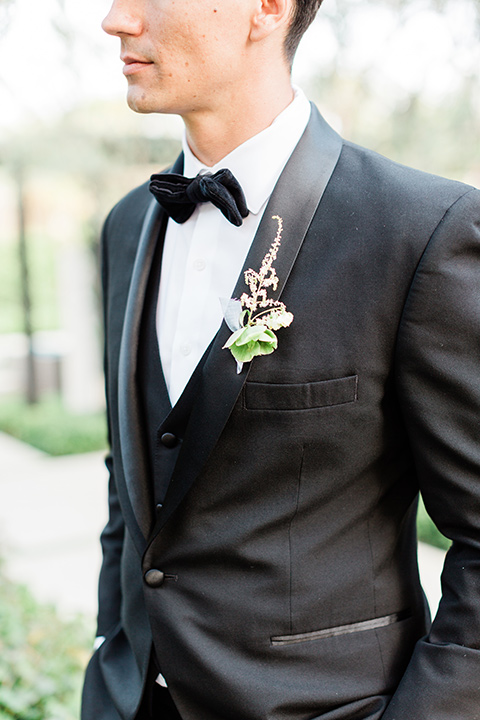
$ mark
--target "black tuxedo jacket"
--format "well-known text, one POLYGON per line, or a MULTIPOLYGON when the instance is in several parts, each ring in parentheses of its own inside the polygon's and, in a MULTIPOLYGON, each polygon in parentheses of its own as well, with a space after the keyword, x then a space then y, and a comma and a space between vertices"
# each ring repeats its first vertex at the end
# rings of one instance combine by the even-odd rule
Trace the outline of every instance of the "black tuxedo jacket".
MULTIPOLYGON (((141 697, 153 645, 173 697, 184 720, 475 720, 480 714, 480 194, 472 188, 405 168, 340 139, 313 110, 311 121, 276 186, 244 267, 258 269, 276 231, 274 213, 284 218, 283 242, 275 265, 280 282, 277 293, 295 317, 291 327, 279 331, 279 349, 246 365, 238 376, 231 353, 221 348, 231 332, 222 324, 202 371, 189 423, 175 454, 162 511, 154 516, 143 422, 138 397, 138 340, 145 290, 155 245, 166 222, 145 185, 129 194, 110 214, 103 232, 107 392, 111 448, 110 519, 102 537, 104 560, 100 582, 99 633, 108 637, 89 663, 84 691, 83 720, 132 720, 141 697), (437 526, 453 540, 443 575, 443 600, 431 629, 417 572, 415 522, 416 497, 420 489, 437 526), (161 587, 148 586, 144 576, 152 567, 164 573, 161 587)), ((161 431, 170 431, 168 398, 161 431)), ((246 290, 241 274, 235 296, 246 290)))

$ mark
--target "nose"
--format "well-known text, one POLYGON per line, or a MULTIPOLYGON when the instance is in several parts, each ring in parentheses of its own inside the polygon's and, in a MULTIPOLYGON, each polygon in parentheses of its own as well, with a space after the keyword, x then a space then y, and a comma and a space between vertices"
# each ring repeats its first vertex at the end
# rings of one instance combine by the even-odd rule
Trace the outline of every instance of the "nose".
POLYGON ((139 14, 135 10, 135 0, 114 0, 109 12, 102 22, 102 29, 108 34, 115 36, 134 35, 139 35, 142 31, 142 22, 139 14))

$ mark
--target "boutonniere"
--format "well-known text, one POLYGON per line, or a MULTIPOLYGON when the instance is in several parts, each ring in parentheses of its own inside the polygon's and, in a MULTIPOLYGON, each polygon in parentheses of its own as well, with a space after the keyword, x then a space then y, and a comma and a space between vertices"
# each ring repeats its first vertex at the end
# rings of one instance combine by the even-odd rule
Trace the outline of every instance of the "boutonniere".
POLYGON ((278 347, 278 340, 275 331, 290 325, 293 319, 293 314, 288 312, 284 303, 268 297, 268 290, 271 286, 274 292, 278 285, 279 279, 273 264, 276 259, 282 237, 283 221, 280 216, 276 215, 271 218, 277 221, 277 234, 269 250, 263 259, 259 272, 249 269, 244 274, 246 284, 251 294, 243 293, 239 300, 230 300, 225 313, 225 319, 229 327, 233 332, 223 347, 230 350, 237 363, 237 373, 241 372, 243 363, 252 361, 253 357, 272 353, 278 347))

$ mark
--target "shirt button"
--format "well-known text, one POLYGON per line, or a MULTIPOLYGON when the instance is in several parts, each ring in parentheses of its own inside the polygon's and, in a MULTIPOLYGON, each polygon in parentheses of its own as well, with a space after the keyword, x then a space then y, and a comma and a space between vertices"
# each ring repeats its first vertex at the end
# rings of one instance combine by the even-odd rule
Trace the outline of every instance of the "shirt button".
POLYGON ((163 584, 164 580, 164 573, 157 569, 149 569, 145 574, 144 578, 147 585, 152 588, 158 588, 163 584))
POLYGON ((188 344, 186 343, 180 346, 180 351, 183 356, 188 356, 191 352, 191 346, 188 344))
POLYGON ((206 266, 206 261, 202 258, 198 258, 193 262, 193 266, 195 270, 199 271, 199 272, 204 270, 206 266))

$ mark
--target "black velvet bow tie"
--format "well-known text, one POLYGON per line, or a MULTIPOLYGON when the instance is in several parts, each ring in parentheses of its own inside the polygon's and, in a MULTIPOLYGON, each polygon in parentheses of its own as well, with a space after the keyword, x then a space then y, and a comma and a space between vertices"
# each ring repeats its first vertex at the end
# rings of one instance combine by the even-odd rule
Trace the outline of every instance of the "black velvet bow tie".
POLYGON ((181 175, 172 173, 164 173, 152 175, 149 189, 170 217, 178 223, 183 223, 191 216, 197 204, 211 201, 234 226, 241 226, 245 217, 249 214, 244 194, 240 185, 229 169, 222 169, 213 174, 208 173, 200 174, 193 178, 187 178, 181 175))

